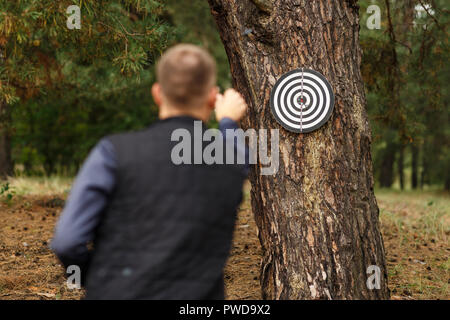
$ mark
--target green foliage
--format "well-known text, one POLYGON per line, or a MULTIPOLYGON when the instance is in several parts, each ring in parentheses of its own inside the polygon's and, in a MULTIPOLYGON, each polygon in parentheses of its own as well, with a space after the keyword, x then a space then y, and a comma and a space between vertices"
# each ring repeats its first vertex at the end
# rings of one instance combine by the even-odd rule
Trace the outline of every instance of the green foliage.
MULTIPOLYGON (((446 10, 446 1, 433 1, 428 13, 424 11, 420 14, 417 9, 423 1, 390 1, 388 9, 385 1, 360 1, 361 25, 360 41, 363 51, 362 72, 367 91, 368 110, 372 124, 373 131, 375 172, 380 173, 384 157, 390 153, 395 152, 397 167, 400 160, 400 149, 414 145, 419 149, 420 175, 423 184, 445 184, 450 182, 450 165, 449 152, 450 147, 448 82, 450 71, 448 65, 449 58, 448 33, 449 16, 446 10), (367 6, 377 4, 381 10, 381 30, 369 30, 365 24, 368 17, 367 6)), ((410 165, 409 155, 404 165, 410 165)))
POLYGON ((4 63, 3 72, 6 87, 12 87, 20 97, 19 88, 27 90, 29 94, 36 93, 33 89, 50 86, 65 79, 60 71, 66 63, 86 66, 96 64, 101 60, 116 67, 124 75, 135 75, 144 69, 148 62, 149 57, 156 56, 171 43, 174 30, 160 21, 158 14, 162 9, 162 5, 155 1, 96 1, 92 0, 78 1, 44 1, 40 0, 18 1, 2 1, 0 3, 0 41, 4 63), (69 30, 66 25, 68 15, 65 10, 72 4, 81 5, 81 30, 69 30))
POLYGON ((227 88, 231 86, 231 79, 230 68, 225 50, 222 43, 214 20, 210 12, 209 6, 207 0, 193 0, 189 1, 169 0, 165 0, 166 12, 166 16, 174 25, 179 27, 183 42, 187 42, 202 46, 209 51, 216 58, 218 69, 218 85, 223 89, 227 88))
POLYGON ((0 200, 1 198, 3 202, 9 205, 12 203, 13 197, 15 195, 15 191, 14 188, 12 188, 8 182, 6 182, 0 185, 0 200))
POLYGON ((149 89, 154 80, 153 64, 164 49, 177 40, 179 30, 161 20, 163 5, 157 1, 128 1, 24 1, 20 2, 0 1, 0 50, 3 63, 0 69, 0 100, 6 101, 12 109, 13 155, 16 162, 23 164, 27 173, 34 173, 42 168, 49 175, 59 170, 71 174, 77 169, 91 147, 104 135, 119 131, 142 128, 156 118, 156 109, 149 98, 149 89), (65 10, 72 4, 80 5, 81 9, 81 30, 69 30, 66 25, 68 15, 65 10))
POLYGON ((177 1, 104 1, 29 1, 12 3, 0 0, 0 34, 0 43, 5 64, 0 68, 0 98, 12 106, 13 160, 21 165, 27 174, 74 174, 91 148, 102 137, 111 133, 142 128, 156 119, 157 110, 150 98, 150 88, 154 80, 154 65, 163 50, 175 42, 189 42, 201 45, 208 49, 218 60, 219 76, 218 82, 224 88, 230 86, 230 77, 228 61, 206 1, 196 0, 188 3, 177 1), (72 4, 81 5, 81 30, 69 30, 66 26, 66 8, 72 4))
MULTIPOLYGON (((218 83, 222 90, 230 86, 231 80, 228 60, 206 0, 179 1, 101 0, 68 1, 34 0, 18 1, 0 0, 0 102, 5 101, 11 110, 12 118, 9 129, 13 137, 13 158, 29 174, 74 174, 91 148, 101 137, 114 132, 143 128, 157 118, 157 110, 150 98, 149 90, 154 80, 154 65, 161 53, 170 45, 177 42, 188 42, 201 45, 212 53, 218 63, 218 83), (81 6, 81 30, 69 30, 66 25, 68 6, 73 4, 81 6)), ((410 151, 412 146, 418 147, 419 177, 423 184, 450 184, 450 140, 448 83, 450 82, 448 37, 447 33, 449 18, 445 0, 431 1, 433 14, 422 14, 419 18, 414 8, 420 1, 386 1, 360 0, 361 21, 360 40, 363 51, 362 72, 367 91, 368 110, 373 130, 373 157, 376 177, 382 177, 384 165, 399 166, 401 148, 405 150, 405 171, 411 171, 412 158, 410 151), (369 30, 366 26, 367 6, 377 4, 381 9, 381 30, 369 30), (385 160, 393 153, 394 164, 385 160), (392 21, 388 20, 387 2, 392 21)), ((389 172, 398 172, 393 168, 389 172)))

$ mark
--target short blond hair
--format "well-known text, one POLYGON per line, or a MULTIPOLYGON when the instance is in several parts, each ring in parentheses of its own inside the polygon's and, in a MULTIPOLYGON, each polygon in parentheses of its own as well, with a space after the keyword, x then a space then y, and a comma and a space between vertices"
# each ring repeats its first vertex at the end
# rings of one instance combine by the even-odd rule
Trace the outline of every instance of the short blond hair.
POLYGON ((189 44, 180 44, 171 48, 165 52, 157 64, 157 79, 160 85, 163 94, 171 104, 181 107, 192 107, 205 102, 208 92, 216 84, 216 65, 215 61, 207 51, 197 46, 189 44))

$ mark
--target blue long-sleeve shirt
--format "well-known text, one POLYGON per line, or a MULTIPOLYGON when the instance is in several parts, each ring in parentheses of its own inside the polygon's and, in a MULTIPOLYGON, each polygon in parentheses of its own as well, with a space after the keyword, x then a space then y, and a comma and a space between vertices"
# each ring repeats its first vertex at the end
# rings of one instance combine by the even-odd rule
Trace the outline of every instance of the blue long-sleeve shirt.
MULTIPOLYGON (((80 170, 75 180, 65 207, 57 224, 54 237, 51 246, 64 265, 76 264, 81 265, 87 263, 88 257, 88 253, 87 244, 94 239, 95 228, 99 225, 102 212, 108 204, 108 198, 114 189, 116 182, 116 175, 117 161, 114 147, 109 140, 102 139, 92 150, 80 170)), ((228 118, 224 118, 219 123, 219 129, 223 136, 226 144, 234 144, 236 154, 244 154, 246 159, 248 159, 248 151, 245 145, 239 144, 236 139, 227 135, 227 129, 238 129, 237 123, 228 118)), ((248 170, 248 161, 247 160, 243 168, 245 176, 248 170)))

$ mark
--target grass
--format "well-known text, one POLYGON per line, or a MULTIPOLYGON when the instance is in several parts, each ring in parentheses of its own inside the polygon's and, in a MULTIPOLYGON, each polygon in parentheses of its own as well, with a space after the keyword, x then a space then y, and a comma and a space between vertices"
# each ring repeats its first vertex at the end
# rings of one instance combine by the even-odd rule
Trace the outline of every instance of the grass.
POLYGON ((385 244, 388 262, 389 286, 394 299, 408 298, 421 299, 450 299, 449 283, 450 251, 449 237, 450 233, 450 196, 445 193, 433 191, 422 192, 418 191, 409 191, 403 192, 388 190, 379 190, 376 194, 380 210, 381 228, 385 244))
POLYGON ((450 230, 450 197, 448 194, 436 192, 421 192, 417 191, 399 192, 391 192, 384 190, 376 193, 380 209, 380 218, 383 222, 393 225, 399 233, 405 236, 407 231, 413 229, 417 231, 422 237, 428 239, 433 237, 445 240, 450 230))
POLYGON ((50 177, 20 177, 10 178, 6 181, 2 182, 0 180, 0 186, 8 182, 13 191, 14 190, 15 194, 19 196, 24 195, 42 195, 44 196, 58 194, 67 194, 70 190, 73 178, 67 177, 54 176, 50 177))

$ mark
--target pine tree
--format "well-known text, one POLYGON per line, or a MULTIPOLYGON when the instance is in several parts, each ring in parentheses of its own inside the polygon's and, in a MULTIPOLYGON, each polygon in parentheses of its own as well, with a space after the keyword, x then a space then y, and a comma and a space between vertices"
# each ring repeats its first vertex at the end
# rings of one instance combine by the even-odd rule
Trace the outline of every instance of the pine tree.
POLYGON ((132 84, 171 42, 174 36, 174 30, 161 21, 162 4, 157 1, 124 0, 110 1, 62 1, 42 0, 16 1, 0 0, 0 176, 12 175, 11 150, 11 108, 51 92, 54 99, 69 99, 65 94, 100 97, 132 84), (80 5, 81 29, 69 29, 67 23, 74 12, 66 11, 70 5, 80 5), (133 75, 134 80, 123 80, 133 75))

